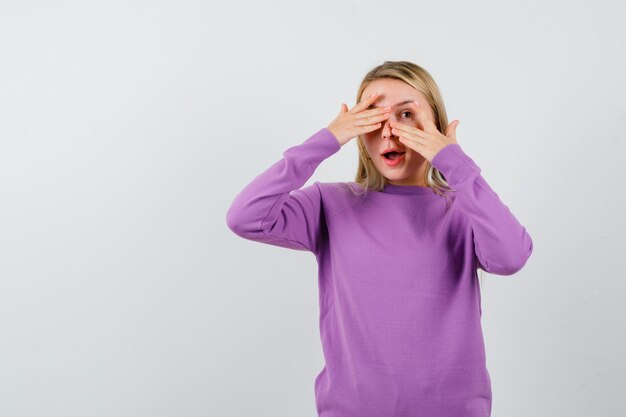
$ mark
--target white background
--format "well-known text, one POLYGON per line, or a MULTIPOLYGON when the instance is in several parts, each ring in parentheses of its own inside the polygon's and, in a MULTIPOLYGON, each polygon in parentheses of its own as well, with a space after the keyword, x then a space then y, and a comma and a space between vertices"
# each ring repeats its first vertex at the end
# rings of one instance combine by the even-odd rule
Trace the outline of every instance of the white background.
MULTIPOLYGON (((318 327, 317 265, 312 254, 242 240, 226 227, 225 213, 235 195, 253 178, 281 158, 283 150, 300 143, 335 119, 342 102, 353 107, 358 85, 367 71, 386 60, 409 60, 429 70, 441 88, 450 121, 458 118, 457 141, 482 169, 482 175, 532 235, 535 251, 522 271, 509 277, 485 274, 483 290, 483 328, 493 392, 493 417, 625 416, 626 340, 624 329, 624 179, 626 107, 624 3, 617 1, 382 2, 378 1, 255 2, 159 1, 3 1, 0 10, 0 414, 4 416, 238 416, 315 416, 313 380, 324 365, 318 327)), ((311 181, 353 181, 358 161, 354 140, 320 166, 311 181)))

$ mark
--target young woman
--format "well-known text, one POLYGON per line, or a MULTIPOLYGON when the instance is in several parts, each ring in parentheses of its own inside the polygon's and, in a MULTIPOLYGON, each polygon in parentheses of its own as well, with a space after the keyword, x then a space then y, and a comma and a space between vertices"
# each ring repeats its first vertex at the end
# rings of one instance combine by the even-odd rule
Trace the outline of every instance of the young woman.
POLYGON ((512 275, 523 267, 533 251, 531 236, 482 177, 480 168, 456 141, 457 120, 449 124, 441 95, 431 75, 423 68, 407 61, 387 62, 371 70, 363 79, 352 110, 343 105, 336 119, 303 142, 284 151, 283 158, 261 173, 236 196, 226 215, 228 228, 243 238, 292 249, 312 251, 319 264, 320 335, 326 364, 313 382, 317 411, 322 417, 490 417, 492 402, 491 383, 486 361, 481 322, 482 314, 478 268, 496 275, 512 275), (316 183, 302 188, 322 161, 334 154, 356 136, 360 158, 355 182, 316 183))

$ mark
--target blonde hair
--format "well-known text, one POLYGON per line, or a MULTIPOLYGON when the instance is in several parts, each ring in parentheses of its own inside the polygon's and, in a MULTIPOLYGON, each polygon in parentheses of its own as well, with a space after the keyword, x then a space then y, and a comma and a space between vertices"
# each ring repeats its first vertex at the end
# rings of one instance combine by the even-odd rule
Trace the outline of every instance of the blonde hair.
MULTIPOLYGON (((379 79, 396 79, 404 82, 414 88, 425 97, 433 112, 437 129, 444 134, 448 124, 447 114, 441 93, 434 79, 428 71, 419 65, 406 61, 386 61, 367 72, 358 89, 356 97, 356 104, 361 101, 363 92, 370 83, 379 79)), ((381 191, 388 181, 376 168, 367 152, 363 139, 363 135, 357 135, 357 142, 359 158, 355 181, 364 191, 358 192, 349 187, 354 194, 362 196, 370 190, 381 191)), ((447 182, 444 175, 430 163, 426 160, 427 167, 426 184, 437 194, 446 198, 449 204, 450 199, 447 193, 454 190, 447 182)))

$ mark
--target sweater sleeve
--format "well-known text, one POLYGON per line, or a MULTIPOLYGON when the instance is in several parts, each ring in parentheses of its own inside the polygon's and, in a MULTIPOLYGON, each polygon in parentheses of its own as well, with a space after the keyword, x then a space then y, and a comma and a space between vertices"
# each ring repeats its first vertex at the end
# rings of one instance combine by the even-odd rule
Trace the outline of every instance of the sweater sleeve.
POLYGON ((240 237, 259 242, 297 250, 306 250, 317 253, 323 225, 321 196, 318 182, 304 188, 300 188, 307 182, 321 162, 340 150, 341 146, 337 139, 327 128, 323 128, 302 143, 292 147, 283 152, 283 157, 251 181, 234 199, 226 214, 226 222, 229 228, 240 237))
POLYGON ((468 217, 473 234, 475 258, 478 262, 478 267, 487 272, 499 275, 511 275, 522 269, 533 251, 533 242, 527 230, 520 223, 480 174, 481 170, 478 166, 463 150, 459 144, 453 143, 446 146, 437 153, 430 164, 442 172, 451 188, 456 191, 455 195, 457 203, 461 209, 468 217))

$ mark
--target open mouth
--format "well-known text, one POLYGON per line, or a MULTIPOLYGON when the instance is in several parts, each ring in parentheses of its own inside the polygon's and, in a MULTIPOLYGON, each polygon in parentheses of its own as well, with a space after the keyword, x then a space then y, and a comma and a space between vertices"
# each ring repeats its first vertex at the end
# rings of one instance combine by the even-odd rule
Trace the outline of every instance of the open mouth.
POLYGON ((401 165, 405 158, 405 152, 391 151, 392 152, 387 152, 383 154, 382 153, 383 157, 382 159, 385 165, 389 167, 396 167, 401 165))
POLYGON ((387 159, 390 160, 395 160, 397 159, 406 153, 407 152, 389 152, 382 155, 387 159))

